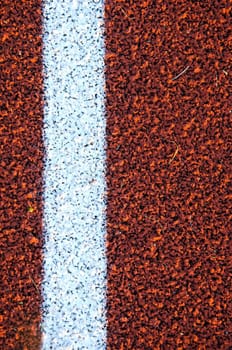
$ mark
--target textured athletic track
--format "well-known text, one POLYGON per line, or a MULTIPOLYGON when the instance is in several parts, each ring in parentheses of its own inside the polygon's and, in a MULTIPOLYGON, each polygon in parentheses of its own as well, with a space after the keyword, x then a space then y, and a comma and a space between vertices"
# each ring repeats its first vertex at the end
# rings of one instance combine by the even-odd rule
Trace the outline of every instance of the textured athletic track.
POLYGON ((231 286, 231 240, 229 189, 231 166, 229 157, 231 117, 231 23, 228 17, 232 6, 226 1, 105 1, 106 39, 107 143, 107 177, 108 195, 107 218, 108 244, 107 248, 108 270, 108 349, 232 349, 230 290, 231 286))
POLYGON ((42 266, 42 248, 43 244, 42 231, 42 215, 43 165, 44 149, 42 141, 43 122, 42 37, 42 21, 41 0, 18 1, 2 0, 0 6, 1 40, 0 77, 1 104, 0 127, 0 250, 0 307, 1 311, 0 322, 0 350, 12 349, 17 350, 33 350, 39 348, 41 332, 40 327, 41 317, 40 308, 42 300, 40 290, 42 266))
MULTIPOLYGON (((105 0, 106 91, 107 175, 107 349, 123 350, 132 349, 184 349, 229 350, 232 346, 231 321, 231 278, 230 197, 229 188, 231 177, 230 149, 231 111, 231 1, 115 1, 105 0)), ((0 9, 2 27, 1 80, 0 153, 1 181, 0 214, 1 284, 0 349, 38 349, 40 344, 42 260, 42 202, 44 149, 42 139, 43 126, 42 57, 42 14, 40 1, 13 1, 3 0, 0 9)))

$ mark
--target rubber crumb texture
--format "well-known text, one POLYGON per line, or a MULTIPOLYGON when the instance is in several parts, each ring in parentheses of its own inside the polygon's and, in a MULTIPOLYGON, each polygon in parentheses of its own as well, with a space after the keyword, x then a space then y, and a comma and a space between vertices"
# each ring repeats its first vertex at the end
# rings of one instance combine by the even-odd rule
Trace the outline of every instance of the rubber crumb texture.
POLYGON ((0 76, 1 82, 0 89, 1 93, 0 138, 0 179, 1 183, 0 196, 0 263, 1 267, 0 274, 0 349, 29 350, 39 349, 41 336, 40 327, 41 316, 40 314, 41 294, 40 288, 42 259, 41 255, 42 247, 42 170, 43 156, 42 133, 42 79, 41 0, 22 1, 2 0, 0 8, 1 25, 2 29, 0 40, 1 44, 1 54, 0 58, 1 70, 0 76))
POLYGON ((229 133, 232 108, 231 103, 231 3, 227 1, 119 1, 107 1, 105 5, 106 44, 106 80, 107 136, 107 178, 108 196, 107 219, 107 257, 108 261, 107 312, 108 321, 107 336, 107 349, 121 349, 206 350, 232 349, 231 318, 231 282, 230 199, 229 188, 231 171, 229 153, 231 142, 229 133))
POLYGON ((43 40, 44 86, 44 143, 46 151, 46 162, 44 170, 45 189, 44 194, 44 276, 42 285, 43 297, 43 315, 42 328, 43 350, 100 350, 105 349, 106 328, 105 313, 106 264, 105 253, 105 150, 104 77, 103 0, 91 1, 64 1, 46 1, 43 8, 44 28, 43 40))

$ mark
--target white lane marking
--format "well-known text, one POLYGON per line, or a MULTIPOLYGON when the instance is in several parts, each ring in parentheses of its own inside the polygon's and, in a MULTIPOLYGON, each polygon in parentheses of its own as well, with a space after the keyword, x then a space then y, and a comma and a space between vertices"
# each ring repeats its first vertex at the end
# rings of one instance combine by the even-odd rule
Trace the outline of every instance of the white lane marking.
POLYGON ((69 0, 45 0, 43 12, 44 18, 44 52, 45 96, 44 141, 46 150, 44 208, 44 230, 45 240, 44 255, 43 308, 44 312, 42 325, 43 335, 43 350, 56 350, 105 349, 106 329, 105 301, 106 283, 105 230, 105 179, 104 175, 105 165, 105 123, 104 100, 104 41, 102 28, 103 18, 103 1, 85 0, 81 1, 69 0))

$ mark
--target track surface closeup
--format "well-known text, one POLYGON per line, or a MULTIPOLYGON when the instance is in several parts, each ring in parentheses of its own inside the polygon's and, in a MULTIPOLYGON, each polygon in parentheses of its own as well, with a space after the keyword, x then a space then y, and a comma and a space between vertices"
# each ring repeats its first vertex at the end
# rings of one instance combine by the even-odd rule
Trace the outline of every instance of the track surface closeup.
POLYGON ((107 160, 107 183, 108 191, 107 214, 107 259, 108 263, 107 310, 108 323, 107 338, 108 350, 201 349, 232 349, 230 295, 231 278, 229 267, 231 253, 229 242, 229 126, 232 110, 229 95, 231 91, 231 73, 229 65, 231 58, 230 15, 232 6, 226 1, 125 1, 106 1, 105 9, 106 43, 106 58, 107 160))
POLYGON ((36 350, 43 349, 172 350, 232 350, 231 263, 230 213, 231 209, 229 187, 231 180, 230 152, 231 144, 230 132, 232 107, 231 98, 231 1, 105 0, 104 22, 102 16, 102 0, 92 0, 91 9, 86 5, 88 1, 60 1, 59 6, 51 0, 52 15, 48 5, 43 20, 43 0, 2 0, 0 7, 1 41, 0 72, 1 110, 0 121, 0 350, 36 350), (105 55, 105 110, 102 102, 103 68, 103 51, 105 55), (105 197, 107 202, 106 212, 106 248, 104 243, 103 222, 105 197), (53 203, 44 210, 44 198, 50 198, 58 187, 53 203), (45 301, 42 295, 42 278, 44 264, 47 268, 44 291, 45 301), (52 221, 50 207, 64 216, 52 221), (46 151, 48 160, 46 189, 44 178, 46 151), (45 246, 43 213, 46 213, 47 232, 45 246), (61 271, 71 271, 67 278, 71 284, 65 283, 61 271), (52 46, 43 51, 43 35, 52 46), (106 145, 106 192, 104 179, 105 141, 106 145), (105 318, 105 276, 107 280, 106 323, 105 318), (69 15, 66 23, 59 25, 66 10, 69 15), (56 169, 67 169, 70 176, 64 181, 64 173, 56 169), (47 91, 47 105, 43 96, 45 85, 52 89, 47 91), (43 52, 48 58, 43 76, 43 52), (60 97, 63 92, 67 103, 66 111, 60 97), (65 236, 76 240, 68 247, 65 236), (48 318, 42 323, 43 304, 48 318), (101 35, 105 29, 105 46, 104 51, 101 35), (60 184, 66 184, 69 189, 65 194, 60 184), (97 251, 102 252, 100 266, 96 262, 99 257, 97 251), (105 254, 106 249, 107 270, 105 275, 105 254), (61 154, 63 165, 56 160, 61 154), (101 119, 103 109, 107 120, 101 119), (82 40, 86 37, 93 47, 82 40), (49 29, 43 34, 43 24, 49 29), (82 303, 86 294, 87 304, 82 303), (45 125, 47 136, 43 138, 45 125), (47 254, 46 263, 43 249, 47 254))
POLYGON ((0 149, 0 208, 0 298, 1 302, 0 323, 0 349, 7 350, 33 350, 39 348, 41 315, 40 310, 42 298, 40 288, 42 264, 42 174, 43 164, 42 121, 43 110, 42 87, 42 23, 41 4, 40 0, 19 1, 3 0, 0 6, 1 28, 1 54, 0 58, 1 70, 1 82, 0 149))

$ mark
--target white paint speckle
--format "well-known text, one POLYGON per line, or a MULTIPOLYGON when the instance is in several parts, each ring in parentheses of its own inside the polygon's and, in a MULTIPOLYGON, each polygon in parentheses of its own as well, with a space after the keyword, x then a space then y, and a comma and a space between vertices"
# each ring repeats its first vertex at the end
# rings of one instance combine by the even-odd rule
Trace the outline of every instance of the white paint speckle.
POLYGON ((105 124, 104 101, 104 42, 102 26, 103 20, 103 1, 92 0, 44 0, 44 52, 45 96, 44 141, 46 149, 45 180, 44 232, 45 238, 44 257, 43 308, 44 312, 42 325, 43 333, 43 350, 76 350, 87 349, 100 350, 105 349, 106 327, 105 304, 106 275, 105 240, 105 179, 104 175, 105 165, 105 124))

